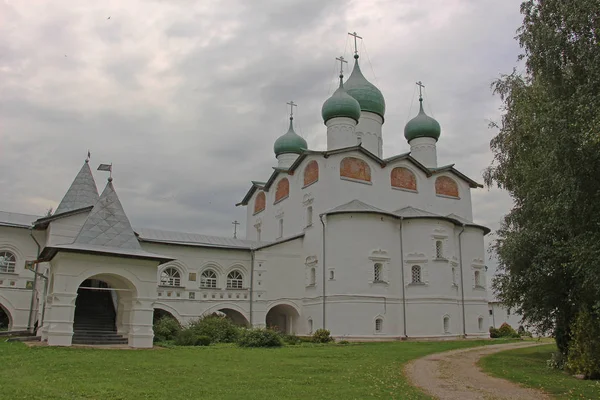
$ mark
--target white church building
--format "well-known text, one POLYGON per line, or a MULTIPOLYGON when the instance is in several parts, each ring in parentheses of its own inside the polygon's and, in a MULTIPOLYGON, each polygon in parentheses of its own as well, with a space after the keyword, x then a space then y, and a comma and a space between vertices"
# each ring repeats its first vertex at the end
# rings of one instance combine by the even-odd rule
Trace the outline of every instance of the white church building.
POLYGON ((356 53, 352 74, 345 82, 341 74, 339 87, 321 108, 328 148, 323 151, 310 150, 305 140, 294 132, 292 115, 288 131, 274 143, 277 164, 270 176, 257 177, 237 206, 246 207, 246 240, 132 227, 121 204, 110 177, 100 196, 87 159, 53 215, 42 217, 0 211, 0 311, 10 330, 33 330, 50 345, 68 346, 74 343, 127 343, 132 347, 152 347, 154 314, 157 310, 171 314, 182 324, 207 314, 220 311, 242 326, 271 326, 284 332, 305 335, 324 327, 335 336, 353 340, 442 339, 462 337, 487 337, 491 320, 484 260, 484 237, 490 230, 473 222, 471 191, 482 186, 450 165, 438 166, 436 148, 441 132, 438 122, 424 113, 421 97, 419 113, 403 128, 411 152, 383 157, 383 129, 386 105, 382 93, 362 75, 356 53))

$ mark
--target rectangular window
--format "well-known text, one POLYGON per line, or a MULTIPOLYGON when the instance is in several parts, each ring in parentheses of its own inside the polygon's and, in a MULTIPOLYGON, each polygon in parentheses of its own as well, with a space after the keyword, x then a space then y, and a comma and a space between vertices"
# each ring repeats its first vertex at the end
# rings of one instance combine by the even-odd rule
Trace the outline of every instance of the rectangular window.
POLYGON ((379 318, 375 320, 375 331, 377 332, 381 332, 382 330, 382 326, 383 320, 379 318))
POLYGON ((373 281, 376 282, 382 282, 383 280, 383 268, 382 264, 378 263, 377 262, 374 266, 373 273, 373 281))
POLYGON ((489 315, 492 316, 493 315, 493 311, 491 308, 489 311, 489 315))
POLYGON ((441 259, 443 258, 443 245, 442 241, 438 240, 437 242, 436 240, 436 258, 441 259))
POLYGON ((412 266, 411 270, 412 278, 412 283, 422 283, 421 276, 421 268, 422 267, 414 265, 416 266, 412 266))

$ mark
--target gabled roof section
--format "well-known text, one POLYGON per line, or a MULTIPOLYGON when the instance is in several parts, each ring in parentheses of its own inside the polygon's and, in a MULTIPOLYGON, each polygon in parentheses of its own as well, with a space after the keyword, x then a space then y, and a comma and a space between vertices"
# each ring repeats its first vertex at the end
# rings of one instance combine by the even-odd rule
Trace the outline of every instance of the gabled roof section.
POLYGON ((405 207, 395 211, 394 214, 395 214, 404 218, 419 217, 440 217, 442 216, 431 212, 416 208, 408 206, 406 207, 405 207))
POLYGON ((0 211, 0 226, 12 227, 21 228, 31 228, 33 223, 40 217, 38 216, 25 214, 0 211))
POLYGON ((76 238, 72 244, 61 245, 46 247, 41 254, 40 258, 46 261, 52 259, 59 251, 82 253, 89 253, 121 257, 156 260, 162 262, 173 260, 173 258, 147 252, 142 249, 120 202, 112 183, 112 178, 109 178, 106 186, 99 199, 92 209, 76 238))
MULTIPOLYGON (((262 190, 269 191, 265 189, 266 182, 251 181, 252 184, 250 188, 244 197, 240 202, 236 204, 236 206, 245 205, 243 206, 247 205, 253 195, 256 191, 257 190, 262 190)), ((277 173, 275 170, 272 175, 276 175, 277 173)))
POLYGON ((436 168, 430 168, 431 173, 432 175, 444 172, 450 172, 454 174, 461 179, 468 183, 471 188, 483 188, 483 185, 482 185, 466 176, 456 169, 454 168, 454 164, 448 165, 436 168))
POLYGON ((77 175, 53 214, 57 215, 95 205, 99 198, 97 188, 89 166, 88 160, 87 159, 77 175))
POLYGON ((390 215, 395 217, 396 215, 393 214, 368 204, 356 199, 336 207, 332 209, 325 211, 322 215, 340 214, 347 213, 373 213, 390 215))

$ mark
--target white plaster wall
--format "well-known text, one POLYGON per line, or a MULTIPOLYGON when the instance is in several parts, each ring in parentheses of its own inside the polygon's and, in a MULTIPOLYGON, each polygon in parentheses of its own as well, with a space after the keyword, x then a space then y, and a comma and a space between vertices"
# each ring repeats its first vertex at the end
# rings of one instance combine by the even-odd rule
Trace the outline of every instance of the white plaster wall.
POLYGON ((51 222, 47 230, 47 239, 46 246, 52 246, 62 244, 72 244, 86 220, 90 212, 82 212, 82 213, 60 218, 51 222))
MULTIPOLYGON (((356 134, 361 138, 362 146, 363 147, 380 158, 383 158, 383 149, 382 128, 383 120, 379 115, 369 112, 361 112, 361 114, 358 125, 356 127, 356 134)), ((352 144, 356 145, 357 143, 352 144)))
POLYGON ((401 160, 390 164, 383 168, 377 163, 358 152, 331 155, 327 159, 317 155, 307 157, 291 176, 281 172, 266 194, 266 209, 257 214, 253 214, 255 198, 259 191, 255 192, 247 206, 246 239, 257 240, 256 224, 261 224, 261 241, 272 241, 279 237, 279 218, 284 218, 284 238, 303 231, 306 225, 306 201, 312 199, 313 213, 313 224, 320 213, 356 199, 386 211, 392 212, 404 207, 410 206, 443 215, 454 213, 472 222, 472 211, 470 187, 467 183, 448 173, 441 173, 429 177, 407 160, 401 160), (372 181, 368 183, 341 179, 339 170, 341 161, 346 157, 354 157, 362 159, 370 166, 372 181), (396 189, 391 186, 390 175, 393 168, 402 166, 409 169, 415 174, 417 181, 417 192, 396 189), (448 176, 458 183, 460 199, 456 199, 435 195, 435 179, 440 176, 448 176), (312 160, 319 162, 319 180, 307 187, 303 187, 304 168, 312 160), (277 182, 284 177, 290 181, 290 196, 274 205, 277 182))
POLYGON ((326 124, 327 128, 327 149, 330 150, 347 147, 356 146, 359 142, 355 130, 357 123, 352 118, 338 117, 328 120, 326 124))
POLYGON ((488 305, 488 314, 489 318, 488 323, 488 328, 491 326, 498 328, 504 323, 507 323, 516 330, 517 330, 520 325, 524 325, 521 320, 522 317, 511 309, 512 313, 508 311, 510 310, 501 303, 497 302, 489 302, 488 305), (493 314, 489 315, 490 309, 493 314))

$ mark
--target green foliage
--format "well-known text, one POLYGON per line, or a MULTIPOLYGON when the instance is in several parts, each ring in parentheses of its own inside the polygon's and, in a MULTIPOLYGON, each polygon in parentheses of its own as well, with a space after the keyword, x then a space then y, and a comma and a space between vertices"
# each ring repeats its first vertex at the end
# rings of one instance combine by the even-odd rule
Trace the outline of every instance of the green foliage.
POLYGON ((501 337, 498 329, 493 327, 491 327, 489 328, 490 338, 499 338, 501 337))
POLYGON ((317 329, 314 333, 312 337, 314 343, 328 343, 334 341, 330 334, 330 331, 326 329, 317 329))
POLYGON ((216 315, 208 315, 190 323, 187 329, 194 331, 196 335, 209 337, 213 343, 235 343, 240 334, 240 328, 237 326, 230 320, 228 318, 216 315))
POLYGON ((282 339, 283 340, 285 344, 292 345, 297 345, 303 342, 302 341, 299 336, 297 336, 293 334, 283 334, 285 335, 281 335, 282 339))
POLYGON ((175 338, 175 345, 180 346, 208 346, 211 342, 211 338, 207 336, 198 334, 192 329, 187 328, 180 331, 175 338))
POLYGON ((522 3, 523 24, 517 37, 524 51, 522 57, 527 62, 524 74, 513 73, 502 77, 492 85, 503 102, 503 114, 497 136, 490 142, 495 161, 486 171, 484 177, 487 185, 496 185, 508 191, 514 200, 514 208, 504 217, 493 247, 499 259, 499 275, 494 279, 493 286, 502 302, 523 316, 525 322, 541 333, 553 332, 560 351, 568 355, 573 320, 581 306, 592 306, 600 296, 600 170, 600 83, 599 18, 592 18, 600 6, 597 0, 566 2, 559 0, 527 0, 522 3))
POLYGON ((237 342, 240 347, 281 347, 283 343, 282 339, 279 333, 275 331, 268 329, 256 328, 251 329, 244 329, 241 333, 237 342))
POLYGON ((583 308, 579 313, 572 328, 572 342, 568 357, 568 361, 566 365, 569 370, 577 374, 581 374, 590 379, 600 379, 600 313, 596 312, 591 312, 583 308))
POLYGON ((566 362, 566 358, 565 357, 561 352, 557 351, 552 353, 551 352, 551 357, 546 362, 547 367, 551 369, 562 370, 563 370, 566 362))
POLYGON ((154 332, 154 342, 160 342, 167 341, 175 339, 178 333, 182 329, 178 322, 174 318, 165 316, 161 318, 154 322, 153 328, 154 332))
POLYGON ((350 344, 350 342, 346 340, 342 340, 337 343, 340 345, 346 345, 350 344))
POLYGON ((521 336, 506 322, 502 324, 498 330, 499 336, 505 338, 518 338, 521 336))

